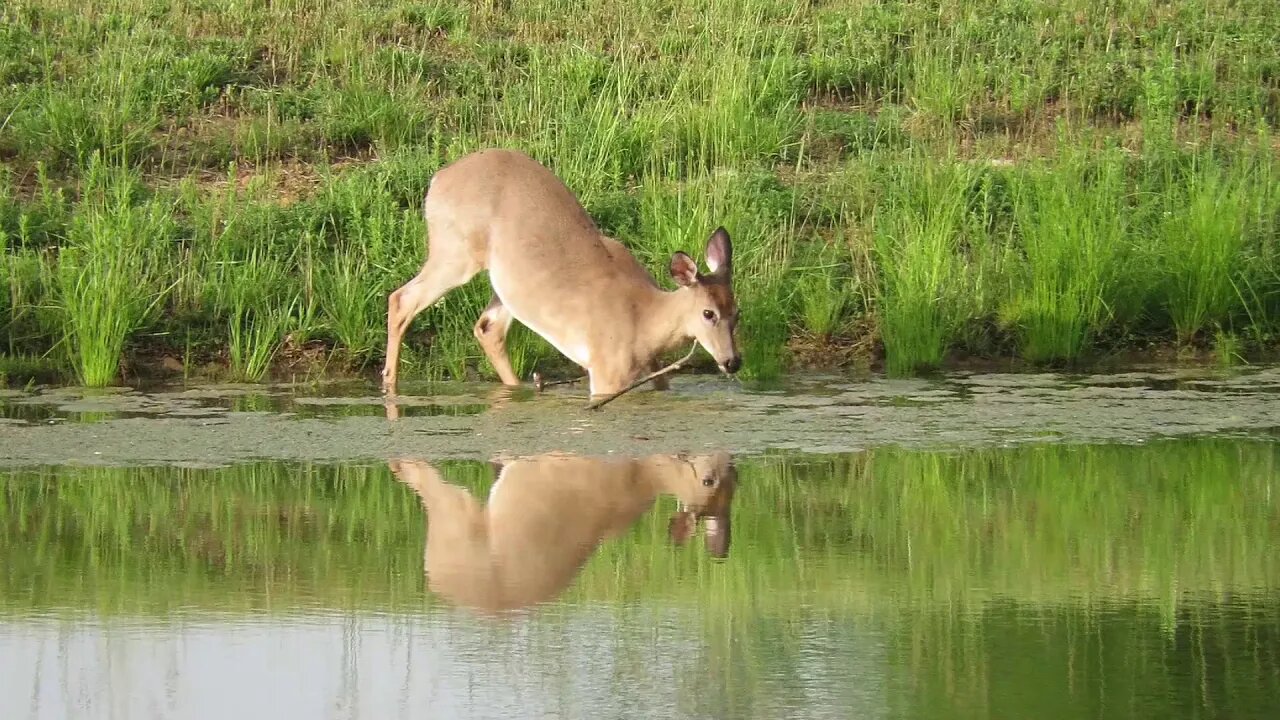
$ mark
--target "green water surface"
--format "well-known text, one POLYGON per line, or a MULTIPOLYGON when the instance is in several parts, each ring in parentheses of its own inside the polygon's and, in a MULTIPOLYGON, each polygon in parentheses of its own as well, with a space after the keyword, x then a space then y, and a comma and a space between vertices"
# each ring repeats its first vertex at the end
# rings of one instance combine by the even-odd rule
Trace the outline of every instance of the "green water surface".
MULTIPOLYGON (((461 606, 430 589, 423 562, 429 516, 415 491, 392 475, 386 464, 242 463, 223 468, 44 466, 0 473, 0 715, 6 718, 122 717, 315 718, 465 717, 900 718, 1274 718, 1280 706, 1280 445, 1268 440, 1191 437, 1140 444, 1044 445, 956 450, 878 448, 852 454, 739 456, 728 557, 710 558, 701 542, 672 545, 667 524, 677 502, 666 495, 615 538, 606 538, 552 601, 496 615, 461 606)), ((436 462, 445 480, 486 503, 496 474, 486 462, 436 462)), ((579 522, 597 497, 586 491, 563 505, 562 523, 579 522)))

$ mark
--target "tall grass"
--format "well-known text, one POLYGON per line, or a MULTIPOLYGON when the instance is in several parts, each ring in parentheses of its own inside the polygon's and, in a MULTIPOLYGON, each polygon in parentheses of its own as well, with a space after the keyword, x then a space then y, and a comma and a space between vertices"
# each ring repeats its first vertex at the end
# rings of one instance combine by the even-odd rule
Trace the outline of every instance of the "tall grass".
POLYGON ((916 160, 898 182, 900 190, 880 211, 875 221, 874 251, 880 270, 877 304, 886 355, 886 365, 891 373, 906 374, 918 369, 938 366, 959 324, 965 267, 959 254, 968 216, 968 194, 973 178, 963 165, 947 166, 916 160))
POLYGON ((614 60, 600 53, 577 49, 557 54, 534 48, 528 62, 528 81, 512 87, 494 88, 495 127, 492 132, 496 143, 520 148, 549 165, 572 188, 587 208, 593 207, 603 195, 618 188, 620 179, 640 173, 645 150, 636 143, 631 121, 624 109, 635 101, 635 76, 627 70, 626 57, 614 60))
POLYGON ((244 258, 216 260, 208 270, 206 294, 214 311, 225 319, 228 357, 233 378, 255 382, 263 378, 290 330, 300 327, 298 317, 303 309, 301 293, 287 281, 288 267, 279 256, 254 248, 244 258))
POLYGON ((806 331, 821 339, 829 339, 837 332, 852 306, 856 291, 851 285, 858 283, 848 263, 848 250, 841 237, 834 242, 815 242, 808 246, 805 259, 796 263, 792 270, 794 281, 793 290, 798 298, 800 319, 806 331))
POLYGON ((369 355, 377 344, 377 337, 385 324, 385 292, 376 284, 368 282, 373 271, 366 255, 358 250, 348 249, 335 253, 333 258, 323 270, 318 283, 323 315, 339 346, 347 350, 353 360, 362 365, 369 360, 369 355))
MULTIPOLYGON (((1280 21, 1255 2, 1196 0, 1169 9, 1154 0, 1050 6, 998 0, 980 12, 954 1, 847 4, 734 0, 585 4, 546 0, 503 5, 400 2, 196 8, 153 0, 123 0, 104 13, 65 2, 14 1, 0 10, 0 223, 10 275, 22 284, 7 304, 6 347, 26 355, 63 355, 71 336, 54 270, 58 253, 94 211, 93 167, 134 172, 147 203, 175 206, 170 218, 182 251, 156 269, 174 292, 159 303, 152 333, 130 327, 123 351, 229 361, 234 344, 239 375, 264 373, 281 331, 316 343, 366 370, 381 354, 384 295, 408 279, 422 260, 421 200, 431 173, 470 150, 496 145, 522 148, 558 172, 605 231, 621 239, 662 279, 671 249, 694 249, 716 223, 728 227, 744 257, 737 271, 749 375, 785 370, 793 330, 864 348, 880 340, 895 374, 939 364, 949 348, 980 354, 1014 352, 1033 362, 1071 361, 1102 345, 1199 341, 1220 330, 1240 338, 1246 358, 1273 346, 1280 327, 1280 276, 1275 271, 1275 132, 1280 116, 1273 47, 1280 21), (234 309, 207 287, 206 277, 240 284, 270 276, 281 285, 258 310, 234 309), (824 256, 838 237, 850 238, 856 262, 824 256), (233 254, 215 249, 225 225, 242 235, 233 254), (243 269, 254 233, 264 270, 243 269), (293 322, 245 320, 260 313, 293 314, 293 322), (29 280, 36 262, 48 268, 47 282, 29 280)), ((406 342, 406 375, 461 376, 485 370, 469 328, 488 298, 481 279, 422 315, 406 342)), ((566 365, 543 341, 517 329, 510 345, 520 372, 566 365)))
POLYGON ((317 214, 323 213, 323 235, 312 237, 310 231, 301 244, 312 248, 316 255, 318 304, 325 327, 348 357, 360 365, 366 364, 385 339, 386 295, 415 275, 425 257, 425 228, 417 210, 406 209, 397 199, 397 192, 416 195, 422 190, 397 187, 402 184, 418 185, 434 163, 420 154, 407 154, 395 162, 387 162, 386 173, 371 178, 359 176, 335 181, 326 187, 320 199, 317 214), (427 167, 403 167, 416 161, 427 167), (397 170, 405 173, 406 178, 397 177, 397 170))
POLYGON ((1022 278, 1016 278, 1005 312, 1007 320, 1018 328, 1021 354, 1033 362, 1075 360, 1083 353, 1091 337, 1105 328, 1111 301, 1110 290, 1119 264, 1126 261, 1126 191, 1123 160, 1113 149, 1093 161, 1083 154, 1069 153, 1059 165, 1036 168, 1022 177, 1014 189, 1013 209, 1024 257, 1022 278))
MULTIPOLYGON (((785 49, 792 20, 784 18, 774 25, 765 21, 763 5, 725 3, 726 12, 690 38, 694 50, 673 81, 665 103, 645 108, 651 112, 640 120, 652 142, 666 148, 679 167, 696 170, 749 165, 759 161, 784 158, 795 142, 802 119, 796 107, 799 92, 785 49), (768 26, 778 34, 774 38, 758 29, 768 26), (663 108, 666 116, 652 117, 653 108, 663 108)), ((785 2, 778 6, 784 12, 788 11, 785 2)))
POLYGON ((1250 197, 1247 173, 1238 170, 1230 174, 1208 158, 1203 158, 1169 192, 1164 218, 1158 235, 1166 280, 1163 290, 1163 305, 1167 308, 1180 342, 1188 343, 1208 326, 1226 327, 1239 302, 1242 273, 1249 258, 1247 229, 1250 197))
POLYGON ((79 380, 87 386, 106 386, 116 379, 125 343, 131 334, 145 326, 152 318, 167 289, 162 271, 172 256, 170 245, 176 230, 170 207, 160 200, 138 201, 134 196, 141 190, 136 177, 94 164, 86 181, 89 197, 79 205, 71 221, 67 242, 59 249, 54 281, 64 321, 66 351, 79 380))
POLYGON ((195 188, 183 188, 183 200, 192 232, 185 249, 187 260, 177 287, 173 311, 189 326, 214 328, 219 341, 218 355, 224 360, 233 379, 253 381, 264 378, 287 335, 294 333, 299 341, 315 326, 313 248, 307 242, 306 228, 290 213, 270 204, 253 202, 263 191, 251 185, 241 191, 235 172, 230 172, 227 187, 208 200, 198 196, 195 188))

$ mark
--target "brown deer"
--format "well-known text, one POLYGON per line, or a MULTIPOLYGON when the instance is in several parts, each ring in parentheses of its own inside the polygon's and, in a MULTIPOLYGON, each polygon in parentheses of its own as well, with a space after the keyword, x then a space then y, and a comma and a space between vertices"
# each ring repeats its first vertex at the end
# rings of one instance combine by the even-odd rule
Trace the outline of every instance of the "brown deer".
POLYGON ((555 599, 571 582, 601 542, 623 532, 653 506, 660 493, 674 494, 681 504, 667 525, 671 541, 682 544, 690 538, 701 520, 706 524, 705 545, 711 556, 726 557, 730 541, 730 507, 736 483, 736 470, 727 452, 697 456, 657 455, 644 458, 595 458, 556 453, 515 460, 502 465, 485 506, 466 489, 446 482, 428 461, 393 460, 389 464, 395 476, 419 494, 427 515, 424 566, 429 588, 455 604, 486 612, 513 610, 555 599))
POLYGON ((493 297, 473 328, 478 341, 504 384, 519 385, 506 353, 505 340, 512 321, 517 319, 587 371, 592 396, 617 393, 658 366, 661 354, 693 338, 712 355, 723 372, 735 373, 742 363, 734 338, 739 313, 732 288, 732 246, 728 233, 720 227, 711 234, 704 253, 709 273, 701 274, 694 259, 680 251, 670 257, 669 272, 679 288, 664 292, 624 246, 601 233, 569 188, 539 162, 517 151, 490 148, 463 157, 435 173, 425 197, 424 211, 428 232, 428 258, 416 276, 389 296, 386 358, 383 373, 383 391, 391 396, 396 392, 399 351, 405 331, 417 314, 482 270, 488 270, 493 297))

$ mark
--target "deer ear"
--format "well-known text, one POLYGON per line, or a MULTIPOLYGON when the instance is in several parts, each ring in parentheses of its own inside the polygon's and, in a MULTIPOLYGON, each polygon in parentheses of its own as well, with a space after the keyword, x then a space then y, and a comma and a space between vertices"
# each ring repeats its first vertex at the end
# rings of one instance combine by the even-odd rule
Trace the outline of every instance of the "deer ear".
POLYGON ((730 518, 728 513, 721 515, 709 516, 705 519, 706 527, 704 540, 707 553, 713 558, 723 558, 728 555, 730 543, 730 518))
POLYGON ((697 265, 691 257, 683 252, 678 251, 672 255, 669 267, 670 274, 677 284, 688 287, 697 283, 698 276, 697 265))
POLYGON ((712 234, 708 240, 706 250, 706 263, 712 274, 728 273, 731 267, 732 259, 732 245, 728 232, 722 227, 718 227, 712 234))
POLYGON ((678 545, 683 545, 692 535, 696 527, 696 517, 693 512, 683 511, 676 511, 671 517, 669 521, 668 528, 669 537, 673 544, 678 545))

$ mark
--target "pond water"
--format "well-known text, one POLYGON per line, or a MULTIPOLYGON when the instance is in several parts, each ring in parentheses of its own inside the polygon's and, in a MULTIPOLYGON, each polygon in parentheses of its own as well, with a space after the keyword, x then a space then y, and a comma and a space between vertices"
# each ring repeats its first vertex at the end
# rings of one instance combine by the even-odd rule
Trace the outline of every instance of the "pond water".
POLYGON ((495 395, 485 386, 434 387, 405 404, 394 422, 367 388, 275 386, 92 392, 64 389, 11 393, 0 403, 0 566, 0 718, 424 717, 922 718, 1275 717, 1280 700, 1280 373, 1265 368, 1239 373, 1157 371, 1119 376, 960 375, 917 381, 796 378, 777 388, 743 388, 681 378, 672 394, 637 394, 595 414, 581 411, 580 393, 495 395))

